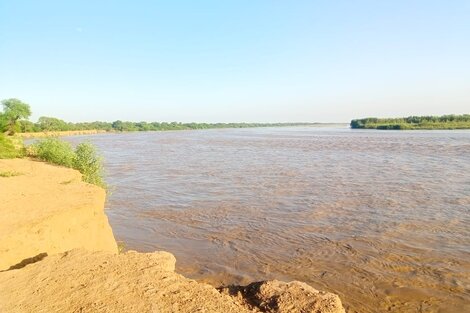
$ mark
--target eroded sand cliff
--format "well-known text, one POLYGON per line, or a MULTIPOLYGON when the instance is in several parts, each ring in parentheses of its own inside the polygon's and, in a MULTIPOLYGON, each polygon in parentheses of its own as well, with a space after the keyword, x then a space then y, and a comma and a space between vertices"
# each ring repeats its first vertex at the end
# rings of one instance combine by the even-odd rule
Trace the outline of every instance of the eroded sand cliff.
POLYGON ((0 160, 0 173, 10 173, 11 177, 0 177, 0 254, 0 271, 16 266, 32 257, 55 254, 77 248, 82 248, 92 251, 107 251, 117 253, 117 246, 110 226, 103 209, 105 198, 105 191, 99 187, 82 182, 80 173, 74 170, 25 159, 14 159, 10 160, 0 160))
POLYGON ((0 160, 0 173, 10 173, 0 178, 0 212, 2 216, 0 223, 0 312, 239 312, 302 312, 331 313, 344 312, 339 297, 330 293, 320 292, 305 284, 298 282, 286 283, 275 281, 254 283, 244 287, 237 286, 217 289, 211 286, 188 279, 174 272, 176 260, 172 254, 165 252, 144 253, 130 252, 117 255, 117 246, 103 209, 105 194, 102 189, 82 182, 80 174, 76 171, 29 160, 0 160))

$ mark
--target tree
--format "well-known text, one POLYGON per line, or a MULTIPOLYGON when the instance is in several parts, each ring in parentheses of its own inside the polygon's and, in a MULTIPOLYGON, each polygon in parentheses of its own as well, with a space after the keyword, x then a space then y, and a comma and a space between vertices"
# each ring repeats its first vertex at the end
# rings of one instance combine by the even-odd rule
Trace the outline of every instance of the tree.
POLYGON ((119 120, 112 122, 112 128, 117 131, 123 131, 123 122, 119 120))
POLYGON ((39 131, 39 129, 36 125, 36 124, 30 121, 26 120, 20 120, 19 123, 19 131, 22 133, 34 132, 39 131))
POLYGON ((30 106, 17 99, 12 98, 10 99, 6 99, 1 102, 3 106, 4 111, 0 118, 0 127, 3 132, 6 132, 7 135, 13 135, 18 127, 18 121, 22 119, 28 119, 31 114, 30 106))
POLYGON ((38 123, 37 123, 42 131, 65 131, 69 129, 69 128, 68 124, 64 121, 60 119, 51 117, 47 117, 43 116, 38 119, 38 123))

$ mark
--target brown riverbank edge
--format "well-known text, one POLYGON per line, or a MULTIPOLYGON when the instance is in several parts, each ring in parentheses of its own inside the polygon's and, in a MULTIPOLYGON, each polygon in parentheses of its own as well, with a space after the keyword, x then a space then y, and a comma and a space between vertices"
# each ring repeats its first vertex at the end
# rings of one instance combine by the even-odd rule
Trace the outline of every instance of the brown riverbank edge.
POLYGON ((108 131, 104 130, 81 130, 77 131, 53 131, 43 132, 21 133, 16 133, 15 136, 25 139, 37 138, 54 137, 70 136, 81 135, 88 135, 104 133, 108 133, 108 131))
POLYGON ((285 283, 278 281, 257 282, 246 286, 234 286, 217 289, 207 284, 197 282, 175 273, 175 257, 167 252, 141 253, 130 251, 119 255, 116 242, 104 211, 105 192, 101 188, 84 183, 77 171, 27 159, 9 160, 0 160, 0 173, 16 173, 12 175, 0 176, 0 212, 2 216, 0 223, 0 312, 238 312, 300 312, 333 313, 345 312, 338 296, 331 293, 318 291, 310 286, 300 282, 285 283))

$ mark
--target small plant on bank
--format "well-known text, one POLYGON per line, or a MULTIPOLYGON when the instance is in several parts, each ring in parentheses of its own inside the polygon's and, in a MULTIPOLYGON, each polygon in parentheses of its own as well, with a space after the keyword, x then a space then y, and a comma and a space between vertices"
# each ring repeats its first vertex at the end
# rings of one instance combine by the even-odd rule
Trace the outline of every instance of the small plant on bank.
POLYGON ((97 153, 95 148, 92 144, 88 143, 82 143, 76 146, 75 155, 73 161, 73 168, 78 170, 82 173, 84 181, 101 187, 106 188, 105 183, 103 179, 103 172, 102 159, 97 153))
POLYGON ((127 247, 125 243, 122 241, 117 241, 118 253, 121 254, 126 252, 127 251, 127 247))

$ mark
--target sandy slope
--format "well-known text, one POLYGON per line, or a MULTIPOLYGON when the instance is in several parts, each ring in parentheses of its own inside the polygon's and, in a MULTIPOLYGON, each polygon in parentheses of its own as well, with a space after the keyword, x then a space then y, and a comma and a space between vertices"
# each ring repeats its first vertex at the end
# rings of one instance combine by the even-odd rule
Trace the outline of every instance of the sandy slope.
POLYGON ((103 209, 105 198, 104 189, 82 182, 80 173, 74 170, 50 165, 45 163, 23 159, 12 160, 0 160, 0 172, 14 172, 18 176, 6 177, 0 177, 0 240, 0 270, 4 270, 21 262, 26 259, 39 255, 63 252, 76 248, 83 248, 94 251, 101 250, 117 253, 117 246, 106 216, 103 209))
POLYGON ((28 266, 20 270, 9 271, 0 274, 0 306, 4 312, 149 312, 249 312, 238 306, 227 296, 222 295, 209 285, 200 284, 174 273, 175 259, 170 253, 158 252, 150 254, 130 253, 115 255, 103 252, 90 253, 83 250, 73 250, 71 252, 46 258, 42 261, 28 266))
POLYGON ((174 272, 176 260, 172 254, 165 252, 143 253, 131 252, 117 254, 116 243, 104 212, 105 195, 103 189, 81 182, 81 175, 76 171, 29 160, 0 160, 0 173, 9 172, 19 174, 9 177, 0 177, 0 277, 0 312, 182 312, 276 312, 280 313, 295 312, 336 313, 344 312, 339 297, 333 294, 320 292, 305 284, 299 282, 285 283, 276 281, 255 283, 245 287, 235 286, 218 290, 211 286, 188 279, 174 272))
POLYGON ((65 253, 47 257, 40 261, 20 269, 7 271, 0 273, 0 312, 7 312, 162 312, 219 312, 230 313, 259 312, 308 312, 339 313, 344 312, 338 296, 328 293, 320 293, 309 286, 298 282, 287 284, 275 281, 254 284, 246 287, 237 287, 227 288, 221 293, 211 286, 188 279, 174 272, 175 264, 175 257, 168 252, 140 253, 132 252, 116 255, 105 252, 91 252, 83 250, 73 250, 65 253))

